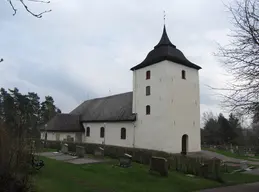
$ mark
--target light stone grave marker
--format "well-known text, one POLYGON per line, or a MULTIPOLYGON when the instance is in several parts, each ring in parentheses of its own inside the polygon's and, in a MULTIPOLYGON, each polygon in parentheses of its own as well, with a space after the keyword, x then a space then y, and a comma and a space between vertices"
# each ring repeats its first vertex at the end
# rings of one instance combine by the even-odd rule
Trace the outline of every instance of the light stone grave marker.
POLYGON ((69 153, 68 152, 68 144, 64 143, 65 144, 62 144, 61 152, 65 154, 69 153))

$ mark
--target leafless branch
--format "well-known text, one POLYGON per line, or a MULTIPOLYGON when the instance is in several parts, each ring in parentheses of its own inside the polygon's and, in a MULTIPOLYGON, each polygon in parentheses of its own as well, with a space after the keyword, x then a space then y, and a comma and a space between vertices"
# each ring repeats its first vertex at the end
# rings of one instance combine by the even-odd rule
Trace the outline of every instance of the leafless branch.
POLYGON ((228 82, 228 86, 224 89, 220 88, 213 88, 216 90, 227 91, 227 94, 222 94, 222 105, 230 109, 231 111, 236 110, 241 111, 245 114, 253 113, 258 108, 259 100, 259 0, 236 0, 235 3, 227 7, 229 11, 232 15, 233 21, 232 23, 234 27, 230 35, 231 39, 230 44, 226 46, 219 46, 219 50, 216 55, 224 65, 227 72, 233 76, 233 82, 228 82))
POLYGON ((17 10, 14 6, 12 2, 12 0, 8 0, 8 1, 14 12, 13 15, 15 15, 17 11, 17 10))
MULTIPOLYGON (((41 18, 43 14, 50 12, 52 11, 50 10, 46 10, 39 13, 35 13, 32 11, 31 10, 28 6, 26 2, 23 0, 18 0, 23 6, 27 12, 31 14, 33 16, 37 18, 41 18)), ((14 12, 13 15, 16 15, 17 11, 17 10, 13 3, 13 0, 7 0, 12 8, 14 12)), ((46 3, 46 4, 50 3, 50 1, 40 0, 26 0, 29 2, 42 3, 46 3)))
POLYGON ((38 0, 27 0, 29 1, 43 3, 50 3, 50 1, 38 0))

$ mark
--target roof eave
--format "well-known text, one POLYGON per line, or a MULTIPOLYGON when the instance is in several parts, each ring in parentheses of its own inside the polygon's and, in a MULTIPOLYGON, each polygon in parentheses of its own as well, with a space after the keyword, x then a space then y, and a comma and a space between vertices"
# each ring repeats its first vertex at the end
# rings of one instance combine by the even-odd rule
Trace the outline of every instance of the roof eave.
POLYGON ((119 120, 82 120, 81 123, 98 123, 113 122, 132 122, 136 121, 136 117, 135 119, 131 119, 119 120))
POLYGON ((84 132, 84 130, 41 130, 41 132, 66 132, 70 133, 75 132, 84 132))
POLYGON ((157 59, 156 61, 145 64, 141 63, 131 68, 130 70, 134 71, 148 66, 158 63, 165 60, 171 61, 181 65, 185 65, 184 66, 192 68, 198 70, 202 69, 201 67, 193 63, 192 64, 193 66, 185 64, 182 62, 178 62, 169 58, 163 59, 165 58, 160 58, 162 59, 157 59))

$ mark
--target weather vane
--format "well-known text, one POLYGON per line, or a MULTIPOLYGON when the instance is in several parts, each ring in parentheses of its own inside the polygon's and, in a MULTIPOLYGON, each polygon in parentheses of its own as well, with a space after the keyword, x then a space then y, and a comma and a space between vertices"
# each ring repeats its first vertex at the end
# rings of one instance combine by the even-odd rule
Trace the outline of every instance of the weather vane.
POLYGON ((164 10, 163 13, 164 11, 164 26, 165 24, 166 14, 164 10))

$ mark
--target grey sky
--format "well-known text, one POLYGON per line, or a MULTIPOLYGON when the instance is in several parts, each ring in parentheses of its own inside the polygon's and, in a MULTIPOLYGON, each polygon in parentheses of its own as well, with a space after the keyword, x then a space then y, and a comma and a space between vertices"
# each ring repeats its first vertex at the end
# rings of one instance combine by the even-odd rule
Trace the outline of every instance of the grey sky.
POLYGON ((162 34, 163 20, 163 10, 166 10, 166 21, 167 31, 170 39, 186 56, 190 60, 203 68, 200 72, 201 104, 201 112, 209 110, 219 113, 218 98, 205 85, 222 87, 226 79, 218 61, 212 54, 217 50, 216 42, 225 44, 228 40, 227 35, 230 27, 229 16, 222 2, 213 0, 163 0, 159 1, 151 0, 127 0, 123 1, 115 0, 106 1, 64 0, 52 0, 51 4, 45 5, 32 5, 33 9, 37 11, 52 8, 52 12, 44 15, 42 19, 34 18, 21 9, 14 18, 12 14, 12 10, 6 1, 0 1, 0 56, 6 60, 0 64, 0 86, 6 88, 18 87, 22 92, 35 91, 42 97, 48 94, 54 97, 57 104, 64 112, 68 112, 77 106, 82 101, 90 98, 108 95, 132 90, 132 74, 129 69, 142 61, 150 50, 157 44, 162 34))

